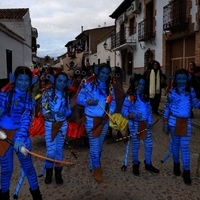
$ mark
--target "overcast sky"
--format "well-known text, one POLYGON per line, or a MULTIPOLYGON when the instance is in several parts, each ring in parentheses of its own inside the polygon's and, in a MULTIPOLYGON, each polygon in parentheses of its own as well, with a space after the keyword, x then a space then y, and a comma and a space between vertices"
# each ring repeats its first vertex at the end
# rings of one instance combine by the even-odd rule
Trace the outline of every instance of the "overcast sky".
POLYGON ((38 56, 41 57, 48 55, 55 58, 61 55, 66 52, 65 44, 70 41, 75 39, 81 32, 81 26, 83 26, 83 30, 91 29, 96 28, 99 26, 103 27, 105 22, 107 26, 114 25, 114 20, 108 16, 124 1, 122 0, 0 0, 0 8, 29 8, 32 26, 38 30, 38 34, 37 43, 41 46, 38 50, 38 56))

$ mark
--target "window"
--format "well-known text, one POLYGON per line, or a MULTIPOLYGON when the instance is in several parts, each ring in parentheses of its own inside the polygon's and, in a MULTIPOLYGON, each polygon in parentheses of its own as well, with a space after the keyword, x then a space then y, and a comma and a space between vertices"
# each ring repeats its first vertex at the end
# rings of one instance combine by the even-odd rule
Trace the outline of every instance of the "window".
POLYGON ((144 66, 147 68, 150 61, 153 60, 153 56, 154 56, 151 50, 149 49, 145 52, 144 61, 144 66))
POLYGON ((129 22, 129 36, 130 36, 136 33, 135 19, 135 17, 134 17, 130 19, 129 22))

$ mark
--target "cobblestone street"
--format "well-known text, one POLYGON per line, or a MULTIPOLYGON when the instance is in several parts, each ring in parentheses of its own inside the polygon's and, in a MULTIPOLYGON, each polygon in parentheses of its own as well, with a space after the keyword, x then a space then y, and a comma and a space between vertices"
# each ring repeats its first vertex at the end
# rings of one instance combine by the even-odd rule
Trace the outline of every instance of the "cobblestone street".
MULTIPOLYGON (((137 177, 132 174, 131 149, 130 150, 128 167, 126 172, 122 172, 120 168, 123 164, 125 148, 126 146, 123 141, 110 144, 107 144, 108 141, 116 140, 117 135, 114 131, 113 138, 106 139, 102 156, 102 163, 104 183, 99 183, 95 182, 88 168, 88 147, 78 147, 74 142, 70 144, 74 149, 77 155, 78 159, 74 158, 66 146, 64 154, 65 156, 64 161, 71 161, 75 164, 71 166, 63 166, 63 172, 64 184, 61 186, 57 186, 54 178, 52 184, 48 185, 44 184, 44 177, 38 178, 41 192, 44 200, 114 200, 166 200, 196 200, 200 199, 200 168, 198 174, 196 174, 197 170, 198 157, 200 152, 199 142, 200 140, 200 130, 194 125, 191 142, 191 171, 192 185, 190 186, 185 185, 181 176, 177 177, 173 175, 173 167, 172 156, 163 165, 160 160, 165 156, 168 150, 169 135, 162 134, 162 120, 160 119, 155 125, 152 130, 154 138, 154 145, 152 163, 154 166, 160 169, 160 174, 152 174, 144 169, 144 148, 141 144, 140 153, 140 176, 137 177)), ((33 151, 45 155, 45 145, 43 137, 32 137, 33 147, 33 151)), ((10 191, 12 196, 16 186, 20 173, 20 168, 18 162, 15 157, 15 167, 12 179, 11 189, 10 191)), ((29 187, 26 178, 19 193, 19 200, 30 200, 32 199, 29 192, 29 187)), ((42 159, 33 158, 36 170, 39 176, 43 163, 42 159)), ((154 116, 154 122, 158 117, 154 116)), ((199 115, 196 114, 199 120, 199 115)))

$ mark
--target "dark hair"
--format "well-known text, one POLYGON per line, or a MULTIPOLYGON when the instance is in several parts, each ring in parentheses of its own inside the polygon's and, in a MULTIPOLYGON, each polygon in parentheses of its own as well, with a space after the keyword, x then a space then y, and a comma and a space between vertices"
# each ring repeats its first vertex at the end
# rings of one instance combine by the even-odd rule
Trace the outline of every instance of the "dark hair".
MULTIPOLYGON (((98 71, 97 74, 94 75, 94 78, 92 82, 92 91, 96 86, 96 88, 98 87, 98 83, 97 79, 99 74, 102 69, 106 68, 110 69, 109 70, 111 74, 111 68, 107 63, 102 63, 97 66, 96 65, 93 67, 98 67, 98 71)), ((108 95, 110 91, 111 76, 112 75, 110 75, 107 81, 106 82, 106 94, 108 95)))
POLYGON ((14 74, 15 78, 15 81, 17 77, 21 74, 25 74, 29 76, 30 80, 30 85, 31 87, 32 73, 29 67, 22 66, 18 66, 15 70, 14 74))
MULTIPOLYGON (((58 77, 62 75, 66 76, 67 80, 69 80, 68 75, 67 74, 63 72, 61 72, 57 73, 54 77, 54 85, 52 95, 52 100, 54 100, 55 96, 55 84, 58 77)), ((68 90, 67 86, 64 90, 64 95, 67 100, 68 98, 68 90)), ((68 103, 66 100, 66 105, 68 108, 68 103)))
POLYGON ((67 79, 69 79, 67 74, 63 72, 61 72, 57 73, 54 77, 54 85, 56 82, 57 78, 61 75, 62 75, 66 76, 67 79))
POLYGON ((102 63, 98 65, 98 75, 100 71, 105 68, 108 68, 110 71, 111 73, 111 67, 106 63, 102 63))
POLYGON ((196 66, 195 62, 189 62, 190 65, 190 63, 193 65, 193 69, 197 68, 196 67, 196 66))
MULTIPOLYGON (((27 101, 25 101, 27 105, 29 104, 31 100, 32 84, 32 73, 29 67, 23 66, 18 66, 15 70, 14 74, 15 78, 15 82, 17 78, 17 77, 22 74, 28 75, 30 79, 30 87, 28 91, 27 90, 26 100, 27 101)), ((13 95, 14 91, 14 86, 9 92, 8 98, 7 109, 7 115, 10 115, 11 113, 11 108, 13 95)))
POLYGON ((153 69, 153 66, 156 62, 157 66, 157 69, 160 69, 160 63, 159 62, 155 60, 151 60, 148 65, 148 69, 153 69))
POLYGON ((196 66, 193 72, 195 74, 200 72, 200 66, 196 66))
POLYGON ((180 74, 185 74, 187 77, 187 81, 188 79, 185 89, 185 91, 190 92, 190 87, 189 74, 187 70, 182 68, 177 70, 176 70, 174 78, 174 87, 177 93, 179 93, 178 90, 177 86, 177 82, 176 78, 177 80, 177 75, 180 74))
MULTIPOLYGON (((139 80, 143 79, 145 82, 145 88, 143 92, 142 97, 144 101, 148 101, 149 99, 149 97, 147 88, 146 84, 147 86, 147 83, 144 75, 138 74, 134 74, 134 76, 130 78, 130 82, 128 83, 130 83, 129 87, 127 91, 127 95, 132 95, 136 97, 137 86, 139 81, 139 80)), ((135 100, 137 99, 135 98, 134 98, 135 100)))
MULTIPOLYGON (((98 65, 98 74, 99 76, 100 71, 104 69, 105 68, 109 69, 110 73, 111 73, 112 69, 111 69, 110 65, 109 65, 106 63, 102 63, 98 65)), ((107 81, 106 80, 107 90, 107 95, 109 92, 109 87, 111 80, 111 75, 110 75, 107 81)))

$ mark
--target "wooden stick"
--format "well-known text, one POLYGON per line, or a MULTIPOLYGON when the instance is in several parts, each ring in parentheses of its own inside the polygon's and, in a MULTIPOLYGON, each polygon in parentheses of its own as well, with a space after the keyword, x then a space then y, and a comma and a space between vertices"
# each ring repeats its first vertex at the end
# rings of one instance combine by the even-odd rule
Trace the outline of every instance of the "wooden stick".
POLYGON ((36 153, 32 152, 28 150, 27 151, 29 154, 42 159, 54 162, 67 165, 73 165, 73 163, 71 162, 65 161, 55 160, 51 158, 46 157, 36 153))
MULTIPOLYGON (((58 163, 67 165, 71 165, 74 163, 70 162, 64 161, 55 160, 51 158, 46 157, 36 153, 32 152, 27 149, 26 150, 29 154, 42 159, 58 163)), ((4 140, 13 146, 14 144, 9 138, 5 138, 4 140)))

